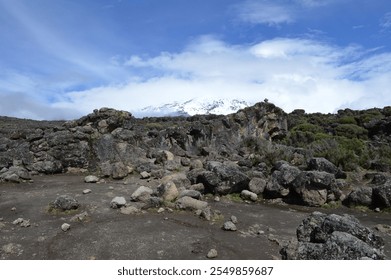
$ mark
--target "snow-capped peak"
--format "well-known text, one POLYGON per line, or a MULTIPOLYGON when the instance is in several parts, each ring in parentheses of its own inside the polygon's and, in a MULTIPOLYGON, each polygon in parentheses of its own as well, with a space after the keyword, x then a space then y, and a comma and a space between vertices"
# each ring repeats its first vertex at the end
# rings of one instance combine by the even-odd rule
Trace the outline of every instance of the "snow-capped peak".
POLYGON ((190 116, 200 114, 222 114, 224 115, 236 112, 241 109, 253 105, 253 103, 242 100, 236 99, 223 99, 213 100, 202 98, 194 98, 183 102, 176 102, 165 104, 161 106, 155 106, 157 107, 149 106, 144 108, 136 115, 145 116, 190 116))

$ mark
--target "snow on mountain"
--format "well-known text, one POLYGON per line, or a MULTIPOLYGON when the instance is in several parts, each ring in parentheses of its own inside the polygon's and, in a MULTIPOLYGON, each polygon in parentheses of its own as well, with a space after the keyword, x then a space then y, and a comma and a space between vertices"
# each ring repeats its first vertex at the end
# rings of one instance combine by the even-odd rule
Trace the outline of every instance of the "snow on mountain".
POLYGON ((253 105, 253 103, 242 100, 234 99, 221 99, 215 100, 195 98, 182 102, 176 102, 165 104, 161 106, 153 107, 155 106, 149 106, 144 108, 136 115, 145 116, 190 116, 200 114, 222 114, 224 115, 237 112, 239 110, 249 106, 253 105))

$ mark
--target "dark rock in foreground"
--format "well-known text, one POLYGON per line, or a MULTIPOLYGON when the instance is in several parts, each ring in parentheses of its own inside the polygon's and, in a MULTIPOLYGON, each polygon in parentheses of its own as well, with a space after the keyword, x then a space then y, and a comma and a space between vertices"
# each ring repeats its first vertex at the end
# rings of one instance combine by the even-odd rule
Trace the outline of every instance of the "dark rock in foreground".
POLYGON ((283 259, 296 260, 350 260, 369 259, 380 260, 386 258, 383 251, 384 245, 384 240, 370 229, 361 225, 355 217, 348 215, 341 216, 334 214, 328 215, 318 212, 314 212, 308 218, 304 219, 297 229, 297 241, 292 241, 280 251, 283 259))

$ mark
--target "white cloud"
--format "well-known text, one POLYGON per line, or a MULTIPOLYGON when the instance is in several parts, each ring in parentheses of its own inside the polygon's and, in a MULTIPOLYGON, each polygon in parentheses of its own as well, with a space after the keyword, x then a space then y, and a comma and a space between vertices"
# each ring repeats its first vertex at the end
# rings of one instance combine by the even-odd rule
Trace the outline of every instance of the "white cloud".
POLYGON ((249 0, 238 6, 237 5, 238 18, 243 21, 248 23, 257 24, 278 25, 284 23, 290 23, 295 21, 295 11, 291 5, 284 5, 278 1, 260 0, 262 1, 249 0))
MULTIPOLYGON (((39 90, 31 80, 14 74, 14 84, 13 93, 4 93, 5 88, 0 88, 1 101, 0 115, 16 115, 41 119, 75 118, 101 107, 111 107, 136 113, 146 106, 156 106, 177 101, 182 102, 194 98, 222 99, 240 99, 250 102, 259 102, 266 98, 288 112, 301 107, 308 112, 333 112, 341 108, 361 109, 371 107, 383 107, 391 104, 391 53, 381 52, 381 49, 373 50, 364 50, 356 45, 343 48, 319 41, 304 39, 280 38, 258 42, 252 45, 232 45, 210 36, 205 36, 196 40, 181 52, 173 53, 162 53, 154 57, 131 56, 126 60, 116 59, 117 67, 131 76, 121 84, 115 83, 80 91, 67 92, 63 95, 58 95, 55 101, 47 102, 39 101, 32 93, 39 94, 39 90), (21 94, 32 90, 31 94, 21 94)), ((6 76, 0 79, 7 80, 6 76)))
POLYGON ((163 53, 159 56, 148 58, 132 57, 124 64, 135 72, 139 69, 147 70, 146 73, 160 73, 156 75, 135 77, 132 82, 119 85, 102 87, 84 91, 68 93, 67 100, 55 103, 54 107, 62 109, 78 107, 82 112, 89 112, 96 108, 105 106, 137 112, 142 108, 150 105, 155 106, 176 101, 185 101, 195 97, 222 98, 237 98, 252 102, 257 102, 267 98, 288 112, 297 108, 303 108, 308 112, 332 112, 342 108, 351 107, 356 109, 371 106, 382 107, 391 104, 391 81, 388 77, 391 73, 391 53, 366 53, 355 46, 341 48, 317 41, 297 39, 278 38, 261 42, 252 46, 230 45, 211 37, 206 37, 179 53, 163 53), (215 47, 205 48, 206 45, 215 47))
POLYGON ((391 29, 391 12, 388 12, 381 18, 380 22, 380 26, 382 29, 382 31, 385 31, 391 29))

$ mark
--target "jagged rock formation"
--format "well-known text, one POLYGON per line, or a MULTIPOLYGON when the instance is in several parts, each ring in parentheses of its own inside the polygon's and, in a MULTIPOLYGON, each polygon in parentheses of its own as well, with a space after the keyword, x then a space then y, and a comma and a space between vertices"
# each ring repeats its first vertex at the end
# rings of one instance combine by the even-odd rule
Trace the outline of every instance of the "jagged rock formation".
MULTIPOLYGON (((130 113, 106 108, 100 109, 78 120, 65 122, 47 122, 43 123, 31 121, 34 125, 25 127, 15 126, 0 130, 0 171, 7 172, 10 167, 14 166, 13 160, 17 160, 28 171, 50 174, 64 172, 73 168, 85 169, 118 179, 124 178, 133 171, 132 166, 151 171, 150 163, 160 150, 166 150, 180 157, 200 154, 222 156, 237 154, 233 152, 247 136, 251 136, 266 139, 282 138, 286 131, 286 114, 280 109, 270 104, 259 103, 253 107, 244 109, 235 114, 224 116, 198 116, 187 118, 157 118, 135 119, 130 113)), ((169 159, 165 159, 162 163, 176 165, 169 159)), ((24 123, 21 119, 18 123, 24 123)))

